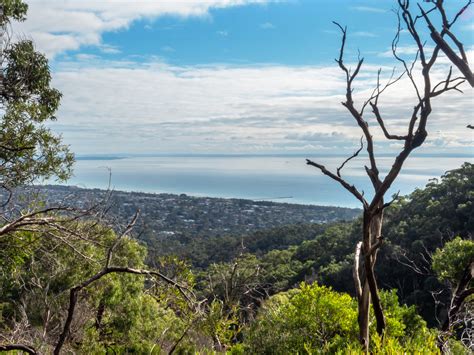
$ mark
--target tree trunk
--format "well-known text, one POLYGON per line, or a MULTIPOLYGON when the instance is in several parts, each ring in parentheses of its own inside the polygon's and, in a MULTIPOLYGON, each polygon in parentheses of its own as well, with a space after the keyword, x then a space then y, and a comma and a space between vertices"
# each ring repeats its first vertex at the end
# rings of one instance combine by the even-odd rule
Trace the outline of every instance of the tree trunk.
POLYGON ((383 218, 383 208, 382 210, 383 200, 378 207, 379 212, 372 216, 370 226, 370 232, 371 248, 366 255, 365 265, 366 273, 366 277, 368 282, 371 295, 371 299, 377 324, 376 327, 378 334, 383 337, 386 325, 375 276, 374 268, 376 261, 378 250, 383 240, 381 235, 383 218))
POLYGON ((370 308, 370 292, 369 287, 367 282, 364 282, 364 286, 363 286, 361 295, 358 301, 358 313, 359 335, 359 339, 361 344, 366 351, 369 347, 369 324, 370 326, 369 318, 370 312, 369 314, 370 308))
MULTIPOLYGON (((386 326, 380 301, 376 279, 375 280, 374 268, 377 252, 381 242, 381 230, 383 218, 383 212, 380 207, 380 212, 372 213, 369 211, 364 211, 363 226, 363 235, 362 248, 364 265, 363 274, 363 286, 360 294, 358 298, 358 312, 359 334, 359 339, 364 348, 368 350, 369 342, 369 327, 370 323, 369 316, 370 302, 372 304, 377 323, 377 332, 382 337, 386 326)), ((360 272, 354 272, 355 277, 359 276, 360 272)))

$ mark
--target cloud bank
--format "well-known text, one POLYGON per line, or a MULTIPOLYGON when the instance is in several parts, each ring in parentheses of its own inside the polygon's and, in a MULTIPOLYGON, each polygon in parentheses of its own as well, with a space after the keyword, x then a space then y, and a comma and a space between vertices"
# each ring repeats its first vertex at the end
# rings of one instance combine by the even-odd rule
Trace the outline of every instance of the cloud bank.
MULTIPOLYGON (((344 76, 337 66, 306 66, 294 67, 274 65, 258 66, 232 66, 218 65, 179 67, 170 65, 153 59, 147 62, 108 62, 91 60, 65 64, 55 72, 54 83, 64 94, 58 124, 53 128, 64 133, 64 137, 78 153, 157 152, 214 152, 225 153, 292 152, 343 153, 350 152, 359 145, 360 132, 353 119, 341 104, 345 88, 344 76)), ((451 152, 472 153, 473 146, 472 132, 464 127, 472 122, 472 114, 473 91, 467 89, 465 94, 450 93, 434 100, 434 110, 429 123, 429 137, 424 149, 429 153, 451 152)), ((388 129, 395 134, 404 134, 411 111, 416 102, 415 93, 408 80, 402 80, 387 91, 380 101, 381 114, 385 116, 388 129)), ((375 83, 377 66, 365 65, 354 85, 356 99, 360 104, 369 97, 375 83)), ((377 141, 378 152, 385 153, 399 149, 392 141, 386 142, 369 109, 366 116, 377 141)), ((446 68, 442 65, 434 71, 434 82, 441 80, 446 68)), ((391 68, 385 67, 385 76, 391 75, 391 68)))

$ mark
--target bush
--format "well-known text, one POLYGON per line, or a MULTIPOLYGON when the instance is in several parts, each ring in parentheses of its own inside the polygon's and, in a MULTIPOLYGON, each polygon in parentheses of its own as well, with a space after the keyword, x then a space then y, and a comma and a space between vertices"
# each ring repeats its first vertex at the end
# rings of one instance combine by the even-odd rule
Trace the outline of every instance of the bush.
MULTIPOLYGON (((335 292, 330 288, 316 284, 310 285, 302 283, 300 288, 278 294, 270 298, 262 307, 255 321, 245 333, 243 347, 247 353, 272 354, 284 354, 307 353, 311 354, 330 353, 363 353, 358 341, 357 302, 347 294, 335 292)), ((385 354, 404 353, 437 353, 436 340, 436 333, 428 329, 422 318, 417 314, 414 307, 400 306, 395 290, 388 292, 381 292, 381 300, 386 313, 387 325, 386 335, 383 340, 376 335, 375 329, 371 329, 371 350, 375 353, 385 354)), ((375 325, 375 320, 372 315, 372 324, 375 325)), ((239 351, 243 348, 239 344, 239 351)))

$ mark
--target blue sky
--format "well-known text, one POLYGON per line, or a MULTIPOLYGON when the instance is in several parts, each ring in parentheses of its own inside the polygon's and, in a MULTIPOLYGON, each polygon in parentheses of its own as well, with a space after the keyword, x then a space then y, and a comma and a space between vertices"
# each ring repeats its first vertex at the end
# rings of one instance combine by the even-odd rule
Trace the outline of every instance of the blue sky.
MULTIPOLYGON (((292 65, 312 65, 330 61, 338 49, 336 28, 331 22, 332 18, 350 27, 353 38, 364 38, 357 41, 357 45, 363 51, 372 53, 385 50, 395 29, 386 24, 394 21, 394 15, 386 10, 388 2, 380 7, 372 7, 352 6, 351 2, 333 1, 294 1, 263 5, 253 5, 211 10, 206 17, 180 18, 171 15, 150 19, 137 20, 127 29, 103 34, 103 41, 123 51, 109 58, 120 58, 125 54, 147 56, 154 55, 162 57, 169 63, 180 65, 190 65, 216 63, 239 64, 272 63, 292 65), (342 5, 346 11, 339 11, 342 5), (389 41, 381 41, 382 37, 389 41), (370 28, 365 26, 370 22, 370 28)), ((96 48, 84 48, 81 52, 101 55, 96 48)))
MULTIPOLYGON (((319 65, 323 63, 330 63, 339 50, 338 31, 332 20, 336 21, 348 27, 351 40, 348 44, 348 50, 353 51, 359 49, 365 57, 372 57, 388 48, 395 32, 396 18, 391 10, 395 8, 393 1, 357 1, 331 0, 317 1, 299 0, 211 9, 203 16, 185 17, 169 15, 138 19, 125 28, 103 33, 101 42, 121 51, 117 53, 105 53, 95 46, 85 46, 76 51, 72 51, 63 54, 85 53, 102 56, 108 59, 121 59, 128 56, 159 56, 169 63, 177 65, 203 65, 212 63, 238 64, 236 65, 271 63, 290 65, 319 65)), ((472 31, 461 30, 460 34, 464 42, 472 42, 472 31)), ((466 18, 462 27, 470 26, 466 18)))
MULTIPOLYGON (((348 27, 347 62, 353 63, 359 51, 367 60, 356 86, 356 97, 362 101, 374 86, 374 75, 381 66, 387 77, 395 63, 388 52, 396 28, 395 1, 235 0, 197 0, 151 1, 31 0, 29 18, 26 23, 14 26, 14 32, 34 38, 38 48, 47 54, 53 70, 54 84, 65 94, 58 121, 52 126, 78 154, 165 153, 324 153, 353 151, 361 135, 340 104, 344 88, 343 77, 334 60, 339 51, 340 35, 331 21, 335 20, 348 27)), ((473 154, 473 136, 464 126, 472 122, 473 94, 468 87, 464 95, 448 95, 440 100, 430 123, 430 137, 422 151, 426 153, 473 154)), ((403 81, 381 101, 388 125, 396 132, 403 133, 415 93, 408 83, 403 81)), ((473 9, 460 18, 455 30, 472 56, 473 36, 473 9)), ((377 148, 384 152, 396 151, 398 146, 385 141, 374 125, 377 148)), ((408 58, 413 56, 413 44, 407 34, 402 34, 400 52, 408 58)), ((434 77, 439 78, 446 67, 442 61, 434 77)), ((454 10, 464 2, 449 1, 454 10)), ((425 25, 420 22, 420 32, 424 32, 425 25)))

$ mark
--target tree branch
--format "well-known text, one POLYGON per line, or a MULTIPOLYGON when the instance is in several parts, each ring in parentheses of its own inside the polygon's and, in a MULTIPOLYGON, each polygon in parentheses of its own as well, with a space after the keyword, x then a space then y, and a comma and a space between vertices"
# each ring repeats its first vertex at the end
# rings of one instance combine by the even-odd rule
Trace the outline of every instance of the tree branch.
MULTIPOLYGON (((469 1, 456 16, 451 24, 447 24, 444 18, 444 28, 441 35, 436 29, 430 20, 427 14, 419 4, 417 4, 429 28, 431 37, 436 44, 456 67, 458 68, 472 87, 474 87, 474 76, 468 64, 466 55, 462 44, 448 29, 466 9, 471 5, 472 1, 469 1), (461 54, 461 57, 457 55, 455 51, 451 47, 444 39, 442 35, 446 33, 451 38, 458 48, 461 54)), ((444 10, 441 3, 438 7, 441 14, 443 14, 444 10)))
POLYGON ((380 112, 376 104, 371 102, 370 103, 371 107, 376 119, 380 126, 386 138, 390 140, 406 140, 408 136, 390 135, 385 126, 384 121, 381 116, 380 112))
POLYGON ((360 270, 360 257, 362 245, 362 242, 358 242, 356 246, 354 257, 353 278, 355 283, 356 295, 358 300, 361 298, 362 294, 362 288, 359 273, 360 273, 359 268, 360 270))
POLYGON ((5 345, 0 345, 0 351, 10 351, 19 350, 29 354, 34 355, 38 354, 34 348, 33 347, 21 344, 7 344, 5 345))
POLYGON ((339 23, 333 22, 337 26, 338 26, 342 33, 342 37, 339 58, 335 60, 346 75, 346 101, 341 104, 347 108, 363 132, 367 143, 367 150, 371 167, 369 176, 375 189, 381 182, 378 176, 379 172, 377 166, 374 153, 373 139, 369 129, 368 123, 362 118, 363 107, 360 112, 354 107, 354 103, 352 95, 352 83, 358 74, 363 63, 364 59, 360 58, 358 61, 355 71, 351 74, 345 65, 343 58, 347 32, 347 28, 343 28, 339 23))
POLYGON ((59 355, 62 348, 69 335, 70 329, 74 315, 79 293, 82 289, 86 288, 96 281, 109 274, 116 273, 124 273, 156 277, 176 287, 189 304, 194 304, 190 297, 186 293, 186 291, 190 292, 187 288, 181 285, 177 282, 156 271, 137 269, 126 267, 104 267, 102 270, 80 284, 70 289, 69 306, 66 320, 53 353, 55 355, 59 355))
POLYGON ((340 177, 328 170, 322 165, 314 162, 309 159, 306 159, 307 165, 309 165, 313 166, 317 168, 324 174, 330 177, 334 180, 338 182, 345 188, 355 196, 364 206, 368 206, 367 202, 361 193, 357 190, 355 186, 348 183, 340 177))
POLYGON ((340 177, 342 177, 341 176, 340 172, 347 162, 348 162, 359 155, 359 154, 363 148, 363 137, 361 137, 360 142, 360 147, 357 151, 353 153, 353 155, 347 158, 337 169, 337 176, 340 177))

